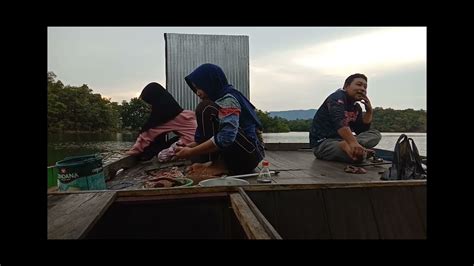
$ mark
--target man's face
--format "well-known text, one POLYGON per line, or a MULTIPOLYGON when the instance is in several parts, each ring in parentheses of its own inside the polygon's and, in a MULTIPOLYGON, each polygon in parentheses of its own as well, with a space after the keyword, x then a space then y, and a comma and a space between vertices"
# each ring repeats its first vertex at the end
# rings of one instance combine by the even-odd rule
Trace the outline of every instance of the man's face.
POLYGON ((367 82, 362 78, 355 78, 345 89, 347 93, 347 95, 355 101, 359 101, 365 98, 367 93, 367 82))

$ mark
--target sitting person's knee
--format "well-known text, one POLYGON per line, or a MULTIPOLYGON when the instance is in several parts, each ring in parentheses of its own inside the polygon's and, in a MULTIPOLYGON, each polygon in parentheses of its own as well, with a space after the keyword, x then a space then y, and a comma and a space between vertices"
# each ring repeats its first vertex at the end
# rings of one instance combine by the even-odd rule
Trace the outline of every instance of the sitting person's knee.
POLYGON ((376 137, 377 141, 380 141, 382 137, 381 133, 377 130, 373 129, 375 130, 372 130, 374 134, 376 137))
POLYGON ((365 136, 359 140, 359 142, 363 147, 368 148, 372 148, 376 146, 380 141, 382 137, 381 133, 377 130, 369 130, 365 136))

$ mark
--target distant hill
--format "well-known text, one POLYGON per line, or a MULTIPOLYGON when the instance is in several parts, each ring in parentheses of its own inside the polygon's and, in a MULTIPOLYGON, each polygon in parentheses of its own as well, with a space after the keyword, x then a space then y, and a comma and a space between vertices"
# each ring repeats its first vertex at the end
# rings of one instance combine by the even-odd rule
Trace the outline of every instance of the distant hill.
POLYGON ((298 110, 278 111, 271 111, 269 112, 269 116, 273 118, 274 117, 278 116, 284 118, 288 120, 305 119, 312 119, 316 113, 317 109, 310 109, 308 110, 298 110))

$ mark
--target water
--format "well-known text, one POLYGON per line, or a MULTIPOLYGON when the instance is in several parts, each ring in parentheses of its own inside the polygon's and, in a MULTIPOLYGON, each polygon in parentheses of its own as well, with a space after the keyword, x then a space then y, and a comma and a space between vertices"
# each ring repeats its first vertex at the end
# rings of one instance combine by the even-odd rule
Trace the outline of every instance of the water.
MULTIPOLYGON (((309 143, 309 132, 290 132, 288 133, 267 133, 263 134, 264 141, 267 143, 309 143)), ((393 150, 396 142, 402 133, 382 133, 382 138, 380 142, 376 147, 377 148, 389 150, 393 150)), ((409 138, 413 138, 414 141, 419 151, 420 155, 426 155, 426 133, 405 133, 409 138)))
POLYGON ((47 158, 48 166, 53 165, 58 161, 63 159, 68 156, 75 156, 99 153, 102 155, 104 164, 105 163, 116 160, 124 155, 127 150, 133 145, 136 138, 136 134, 116 133, 101 134, 93 133, 82 133, 78 134, 68 133, 63 134, 52 134, 48 135, 47 158))
MULTIPOLYGON (((399 137, 401 133, 382 133, 382 138, 380 142, 376 147, 382 149, 393 150, 395 146, 395 144, 399 137)), ((426 133, 403 133, 406 135, 410 138, 412 138, 417 147, 420 154, 426 156, 427 154, 426 133)))
MULTIPOLYGON (((110 134, 70 134, 48 135, 47 156, 48 165, 53 165, 58 161, 63 159, 68 156, 85 155, 96 153, 100 153, 104 159, 104 163, 116 160, 124 155, 125 152, 133 145, 136 138, 136 134, 114 133, 110 134)), ((290 132, 288 133, 264 133, 263 138, 266 143, 309 143, 309 132, 290 132)), ((383 149, 393 150, 396 142, 401 133, 382 133, 382 141, 375 147, 383 149)), ((418 148, 421 155, 426 155, 426 133, 404 133, 409 137, 413 138, 418 148)))

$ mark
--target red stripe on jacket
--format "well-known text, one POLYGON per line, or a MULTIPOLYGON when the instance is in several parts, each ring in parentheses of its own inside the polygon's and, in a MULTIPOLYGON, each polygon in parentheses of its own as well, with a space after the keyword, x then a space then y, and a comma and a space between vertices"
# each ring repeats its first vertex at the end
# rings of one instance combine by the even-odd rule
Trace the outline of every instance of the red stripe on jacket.
POLYGON ((238 108, 221 108, 218 114, 220 118, 223 117, 233 114, 240 115, 241 110, 238 108))

